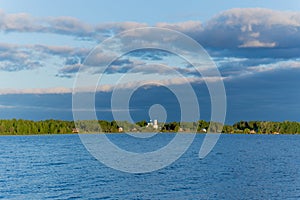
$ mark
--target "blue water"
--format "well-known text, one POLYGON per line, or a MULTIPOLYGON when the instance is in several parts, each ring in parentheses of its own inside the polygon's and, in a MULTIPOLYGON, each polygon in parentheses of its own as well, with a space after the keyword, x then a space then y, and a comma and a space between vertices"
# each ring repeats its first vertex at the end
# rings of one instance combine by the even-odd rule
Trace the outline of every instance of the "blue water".
MULTIPOLYGON (((192 145, 182 157, 170 166, 155 172, 143 174, 130 174, 117 171, 107 167, 99 162, 88 153, 77 135, 52 135, 48 136, 0 136, 0 198, 7 199, 300 199, 300 136, 292 135, 222 135, 212 152, 203 160, 198 159, 198 152, 204 136, 199 134, 192 145)), ((132 144, 137 144, 135 148, 144 148, 137 143, 138 139, 133 139, 124 135, 110 135, 111 140, 124 146, 129 145, 132 149, 132 144)), ((165 134, 157 139, 153 145, 162 146, 174 136, 165 134)), ((151 147, 151 143, 146 144, 151 147)))

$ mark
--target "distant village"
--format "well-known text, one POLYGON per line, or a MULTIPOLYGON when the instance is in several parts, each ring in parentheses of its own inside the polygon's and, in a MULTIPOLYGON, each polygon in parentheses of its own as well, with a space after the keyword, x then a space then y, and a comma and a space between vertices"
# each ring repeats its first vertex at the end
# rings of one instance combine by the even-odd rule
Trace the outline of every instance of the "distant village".
MULTIPOLYGON (((168 122, 166 123, 160 122, 156 119, 153 120, 149 120, 148 122, 144 120, 134 124, 126 121, 118 121, 117 129, 114 131, 106 131, 102 129, 102 132, 120 132, 118 133, 127 132, 182 132, 215 133, 228 133, 251 134, 295 134, 300 133, 300 122, 291 122, 287 121, 281 122, 255 121, 241 121, 236 123, 232 125, 224 125, 220 123, 216 122, 208 122, 204 120, 200 120, 197 122, 168 122)), ((75 129, 75 133, 79 133, 79 129, 75 129)))
POLYGON ((200 120, 196 122, 160 122, 156 119, 150 120, 149 121, 143 120, 135 123, 131 123, 126 121, 87 120, 75 121, 52 120, 54 119, 40 121, 36 121, 19 119, 13 119, 9 120, 0 120, 0 135, 22 135, 45 134, 65 134, 72 133, 76 134, 81 133, 119 133, 132 132, 136 133, 143 132, 182 132, 213 133, 221 133, 255 134, 300 134, 300 123, 298 122, 285 121, 281 122, 261 121, 242 121, 235 123, 232 125, 226 125, 216 122, 208 122, 204 120, 200 120))

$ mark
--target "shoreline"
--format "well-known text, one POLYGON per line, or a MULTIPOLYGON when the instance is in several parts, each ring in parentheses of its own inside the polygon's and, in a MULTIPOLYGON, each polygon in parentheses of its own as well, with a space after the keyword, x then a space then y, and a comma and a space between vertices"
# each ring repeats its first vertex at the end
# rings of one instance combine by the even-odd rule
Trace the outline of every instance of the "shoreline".
POLYGON ((42 135, 65 134, 95 133, 108 134, 108 133, 117 134, 125 132, 137 134, 146 133, 153 133, 157 132, 166 133, 186 133, 195 132, 198 134, 215 133, 238 134, 300 134, 300 122, 290 121, 277 122, 267 121, 240 121, 232 125, 225 125, 219 122, 211 122, 203 120, 199 120, 195 122, 160 122, 152 123, 150 119, 150 123, 145 120, 131 123, 127 121, 115 121, 95 120, 67 121, 50 119, 41 121, 36 121, 19 119, 3 120, 0 119, 0 135, 42 135))
MULTIPOLYGON (((121 135, 129 133, 132 134, 142 134, 155 133, 153 132, 112 132, 108 133, 102 132, 92 132, 90 133, 54 133, 36 134, 1 134, 0 132, 0 137, 3 136, 47 136, 66 135, 81 135, 96 134, 115 135, 121 135)), ((197 133, 189 132, 160 132, 156 134, 194 134, 198 135, 199 134, 204 135, 208 134, 233 135, 300 135, 300 133, 292 133, 294 134, 286 133, 275 134, 273 133, 250 133, 252 134, 246 133, 209 133, 195 132, 197 133)))

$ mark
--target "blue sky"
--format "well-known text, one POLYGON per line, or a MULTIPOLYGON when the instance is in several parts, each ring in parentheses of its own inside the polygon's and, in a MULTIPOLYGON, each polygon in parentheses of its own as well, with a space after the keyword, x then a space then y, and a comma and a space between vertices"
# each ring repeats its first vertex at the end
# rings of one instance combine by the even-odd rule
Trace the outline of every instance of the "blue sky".
POLYGON ((89 23, 94 23, 114 21, 122 22, 123 21, 133 21, 144 22, 152 24, 159 22, 174 22, 190 20, 195 20, 195 19, 203 21, 208 19, 222 11, 237 7, 242 8, 255 7, 268 8, 278 10, 291 10, 298 11, 300 3, 296 0, 291 0, 287 2, 279 0, 267 0, 263 1, 259 0, 245 0, 241 1, 233 0, 228 0, 225 2, 221 0, 201 0, 203 1, 192 0, 188 2, 182 1, 176 1, 176 2, 167 0, 163 1, 158 0, 148 1, 129 0, 125 1, 111 0, 113 1, 88 1, 80 0, 76 1, 68 0, 61 1, 57 0, 49 1, 28 0, 20 2, 16 0, 10 1, 0 0, 1 8, 5 10, 9 13, 15 13, 26 12, 38 17, 57 16, 72 16, 89 23))
MULTIPOLYGON (((299 121, 300 109, 299 77, 300 71, 300 4, 298 0, 285 1, 233 0, 223 1, 219 0, 191 1, 96 1, 46 0, 6 1, 0 0, 0 118, 14 118, 43 119, 52 118, 72 119, 72 102, 71 93, 77 71, 92 48, 110 36, 134 28, 150 26, 173 29, 184 33, 191 37, 205 48, 217 65, 223 78, 227 96, 227 115, 226 122, 230 123, 240 120, 294 120, 299 121)), ((188 70, 188 65, 174 55, 153 51, 151 52, 136 52, 119 58, 107 73, 106 79, 102 83, 106 85, 113 85, 116 78, 137 66, 146 66, 148 70, 155 68, 154 63, 161 63, 173 67, 189 76, 192 72, 188 70)), ((147 107, 155 103, 155 99, 143 92, 148 90, 142 87, 139 92, 144 95, 138 97, 139 101, 132 99, 132 115, 135 120, 140 120, 148 117, 147 107), (138 103, 144 101, 144 106, 138 103)), ((201 116, 207 120, 210 116, 210 108, 209 97, 207 90, 202 82, 192 82, 198 97, 201 104, 201 116)), ((172 96, 160 87, 154 87, 153 93, 162 96, 158 101, 168 106, 170 115, 168 120, 177 120, 179 115, 175 112, 177 104, 172 96)), ((98 100, 103 104, 97 103, 99 118, 111 120, 112 118, 109 108, 110 90, 99 90, 98 100)), ((108 55, 102 55, 101 60, 109 59, 108 55)), ((87 73, 87 80, 93 75, 87 73)), ((157 71, 152 72, 157 75, 157 71)))

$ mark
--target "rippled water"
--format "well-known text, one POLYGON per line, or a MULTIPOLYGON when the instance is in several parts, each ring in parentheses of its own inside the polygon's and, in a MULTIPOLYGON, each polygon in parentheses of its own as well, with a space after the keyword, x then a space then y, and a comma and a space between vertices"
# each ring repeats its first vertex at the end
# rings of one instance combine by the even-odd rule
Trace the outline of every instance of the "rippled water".
MULTIPOLYGON (((213 151, 203 160, 198 159, 198 152, 204 136, 198 135, 189 150, 178 160, 170 166, 155 172, 143 174, 128 174, 111 169, 100 163, 88 153, 77 135, 53 135, 49 136, 0 136, 0 198, 7 199, 300 199, 300 136, 292 135, 222 135, 213 151)), ((173 136, 169 134, 165 134, 156 138, 154 143, 148 142, 141 145, 139 139, 128 137, 124 135, 109 135, 110 139, 119 145, 125 148, 143 151, 146 144, 148 149, 165 145, 173 136)))

